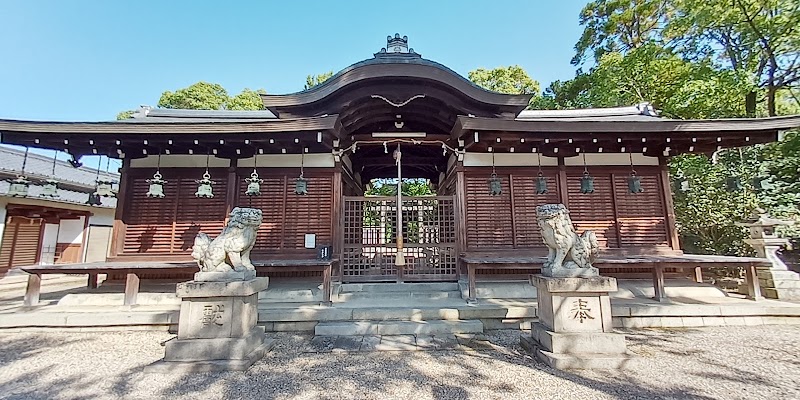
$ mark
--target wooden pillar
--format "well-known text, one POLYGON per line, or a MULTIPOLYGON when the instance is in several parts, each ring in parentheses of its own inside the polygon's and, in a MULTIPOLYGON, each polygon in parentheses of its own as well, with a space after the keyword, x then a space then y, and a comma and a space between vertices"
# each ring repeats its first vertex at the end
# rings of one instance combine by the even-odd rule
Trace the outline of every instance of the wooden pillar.
POLYGON ((34 306, 39 303, 41 288, 41 275, 37 274, 29 274, 27 285, 23 303, 26 306, 34 306))
POLYGON ((703 278, 702 269, 700 266, 695 266, 697 267, 693 267, 693 275, 694 281, 698 283, 702 283, 703 282, 703 278))
POLYGON ((87 287, 90 289, 96 289, 98 285, 98 273, 94 272, 95 273, 89 273, 88 276, 87 287))
POLYGON ((334 168, 332 179, 332 192, 331 227, 332 237, 335 238, 332 243, 333 249, 332 253, 339 255, 339 259, 342 259, 341 255, 343 250, 343 224, 342 218, 343 196, 343 178, 342 169, 343 167, 341 162, 336 162, 334 168))
POLYGON ((128 272, 126 276, 125 292, 124 301, 124 305, 128 305, 128 306, 136 304, 139 291, 140 284, 140 280, 138 276, 134 273, 128 272))
POLYGON ((457 265, 460 265, 457 269, 458 275, 462 274, 467 271, 462 271, 462 264, 460 260, 460 254, 464 253, 468 249, 466 226, 466 188, 465 173, 463 161, 457 161, 455 168, 456 177, 455 190, 455 195, 454 199, 455 203, 454 217, 455 221, 457 245, 457 265))
POLYGON ((230 165, 227 170, 226 200, 226 224, 228 216, 233 209, 233 208, 237 206, 238 198, 239 181, 237 173, 238 163, 238 159, 230 159, 230 165))
POLYGON ((747 287, 748 293, 747 298, 756 301, 763 299, 762 298, 756 267, 752 264, 745 267, 745 282, 747 287))
POLYGON ((661 187, 666 227, 669 240, 672 250, 680 250, 680 242, 676 226, 676 218, 675 214, 671 187, 669 175, 669 169, 666 157, 659 157, 660 173, 659 183, 661 187))
POLYGON ((117 195, 117 204, 115 212, 115 219, 113 224, 112 237, 111 256, 117 256, 123 253, 124 249, 124 241, 126 233, 126 225, 124 221, 125 209, 130 201, 129 195, 130 177, 130 159, 127 158, 122 160, 122 166, 120 170, 120 176, 119 191, 117 195))
POLYGON ((513 174, 508 174, 509 183, 510 209, 511 219, 511 225, 512 247, 517 249, 517 233, 516 220, 515 216, 516 212, 514 197, 515 197, 514 191, 513 178, 513 174))
POLYGON ((653 267, 653 276, 654 296, 654 300, 661 302, 668 300, 665 291, 664 276, 663 267, 661 263, 656 263, 653 267))
POLYGON ((567 175, 566 171, 565 160, 563 157, 558 157, 558 170, 556 180, 557 178, 557 185, 559 193, 559 202, 565 205, 565 207, 569 208, 568 187, 567 175))

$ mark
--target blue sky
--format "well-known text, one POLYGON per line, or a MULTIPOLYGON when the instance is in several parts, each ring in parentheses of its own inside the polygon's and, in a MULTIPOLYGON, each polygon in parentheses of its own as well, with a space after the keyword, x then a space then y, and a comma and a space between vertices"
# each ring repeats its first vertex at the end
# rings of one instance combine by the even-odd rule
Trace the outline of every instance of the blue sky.
POLYGON ((369 57, 385 45, 386 35, 408 35, 410 46, 424 57, 444 64, 463 75, 475 68, 519 64, 544 86, 553 80, 572 78, 575 68, 569 64, 579 34, 578 15, 585 0, 472 1, 252 1, 73 1, 1 0, 0 5, 0 118, 78 121, 112 120, 118 112, 144 104, 155 105, 162 91, 179 89, 201 80, 222 84, 232 95, 244 88, 262 88, 273 94, 301 91, 306 75, 337 70, 369 57))

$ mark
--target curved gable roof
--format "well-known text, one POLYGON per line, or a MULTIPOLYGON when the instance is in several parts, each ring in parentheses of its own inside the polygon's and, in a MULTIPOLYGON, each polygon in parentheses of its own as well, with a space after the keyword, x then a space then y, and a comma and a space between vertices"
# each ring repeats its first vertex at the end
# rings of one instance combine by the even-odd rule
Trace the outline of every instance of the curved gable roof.
POLYGON ((420 80, 422 84, 432 81, 443 85, 471 102, 482 104, 494 109, 498 108, 517 114, 528 106, 532 94, 512 95, 490 91, 478 86, 444 65, 425 59, 414 53, 377 53, 374 58, 365 60, 351 65, 340 71, 321 84, 297 93, 279 95, 261 94, 265 108, 279 112, 283 109, 297 108, 326 99, 351 85, 367 82, 371 80, 383 81, 387 78, 403 78, 409 80, 420 80))

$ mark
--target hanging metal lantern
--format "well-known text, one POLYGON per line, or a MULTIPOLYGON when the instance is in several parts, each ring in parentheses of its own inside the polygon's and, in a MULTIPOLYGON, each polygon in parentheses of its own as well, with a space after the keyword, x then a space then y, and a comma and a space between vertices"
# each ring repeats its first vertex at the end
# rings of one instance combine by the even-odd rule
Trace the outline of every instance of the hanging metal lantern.
POLYGON ((260 196, 260 184, 263 183, 263 180, 259 178, 258 172, 254 169, 249 178, 244 179, 248 184, 245 194, 248 196, 260 196))
POLYGON ((497 173, 493 173, 490 178, 488 182, 489 184, 489 189, 490 195, 494 196, 501 195, 502 193, 502 186, 501 179, 497 177, 497 173))
POLYGON ((203 175, 201 180, 196 180, 196 183, 198 183, 198 187, 195 196, 197 197, 210 198, 214 197, 213 191, 213 187, 214 182, 209 178, 211 177, 207 169, 203 175))
POLYGON ((58 181, 54 179, 56 175, 55 171, 56 167, 58 151, 54 151, 53 161, 51 173, 51 178, 43 182, 42 189, 39 197, 47 197, 52 199, 60 197, 58 190, 58 181))
POLYGON ((756 191, 760 191, 768 188, 766 182, 769 178, 761 176, 757 176, 753 178, 752 183, 753 189, 756 191))
POLYGON ((742 190, 742 185, 741 180, 742 179, 737 176, 733 176, 726 178, 725 184, 726 186, 726 190, 729 192, 734 192, 742 190))
POLYGON ((547 179, 543 175, 540 171, 536 179, 536 193, 539 194, 544 194, 548 193, 547 183, 547 179))
POLYGON ((102 204, 101 195, 96 192, 92 192, 94 193, 90 193, 87 201, 86 204, 94 206, 98 206, 102 204))
POLYGON ((300 177, 296 179, 295 184, 295 194, 302 195, 307 195, 308 193, 308 180, 301 175, 300 177))
POLYGON ((157 170, 151 179, 147 179, 146 182, 149 183, 149 188, 146 196, 153 198, 165 198, 164 186, 168 181, 163 180, 159 170, 157 170))
POLYGON ((632 171, 630 176, 629 176, 627 181, 628 187, 630 193, 640 193, 644 192, 644 191, 641 185, 641 180, 639 176, 637 176, 636 172, 632 171))
POLYGON ((295 181, 295 194, 300 195, 308 195, 308 180, 304 178, 304 154, 306 150, 304 147, 301 152, 301 158, 300 175, 295 181))
POLYGON ((39 196, 41 197, 56 198, 60 197, 58 190, 58 181, 52 179, 48 179, 43 183, 41 192, 39 196))
POLYGON ((113 190, 113 185, 117 182, 109 180, 97 180, 97 188, 96 193, 103 197, 116 197, 116 191, 113 190))
POLYGON ((584 171, 583 176, 580 183, 581 185, 581 193, 585 194, 594 193, 595 189, 594 188, 594 178, 587 172, 589 171, 584 171))
POLYGON ((25 176, 19 175, 15 179, 10 181, 10 183, 8 195, 14 197, 27 197, 28 193, 30 182, 25 176))

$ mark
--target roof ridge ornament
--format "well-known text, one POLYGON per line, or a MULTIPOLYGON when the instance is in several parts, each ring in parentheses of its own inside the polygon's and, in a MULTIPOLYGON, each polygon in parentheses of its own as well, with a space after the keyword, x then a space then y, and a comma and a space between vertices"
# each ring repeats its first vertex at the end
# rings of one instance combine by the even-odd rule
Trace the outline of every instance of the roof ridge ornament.
POLYGON ((381 48, 379 52, 375 54, 375 57, 383 56, 388 55, 413 55, 417 57, 421 56, 415 52, 414 49, 408 46, 408 37, 404 36, 400 37, 399 33, 397 33, 393 36, 387 36, 387 44, 385 48, 381 48))

